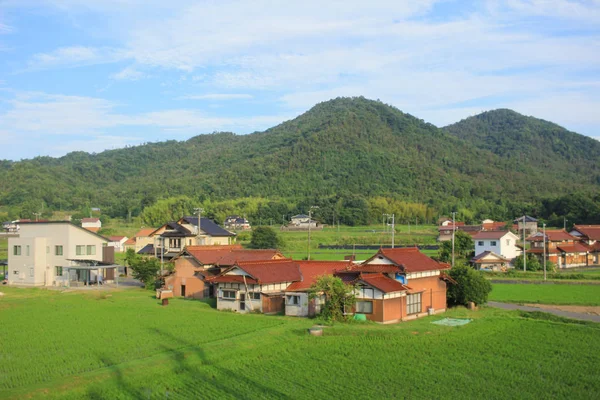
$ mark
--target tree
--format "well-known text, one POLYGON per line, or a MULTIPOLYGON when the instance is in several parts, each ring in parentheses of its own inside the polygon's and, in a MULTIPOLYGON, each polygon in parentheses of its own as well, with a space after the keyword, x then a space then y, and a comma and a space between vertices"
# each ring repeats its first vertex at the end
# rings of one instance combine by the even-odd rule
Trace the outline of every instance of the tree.
POLYGON ((249 247, 256 249, 271 249, 278 248, 281 243, 275 231, 271 228, 267 226, 260 226, 253 229, 250 243, 249 247))
POLYGON ((125 258, 126 262, 132 270, 132 274, 134 278, 139 280, 144 284, 147 289, 154 289, 154 285, 156 280, 157 274, 160 269, 160 262, 157 258, 144 257, 137 255, 133 249, 128 249, 125 258))
MULTIPOLYGON (((538 259, 538 257, 531 253, 527 253, 527 257, 526 270, 529 271, 538 271, 543 270, 543 266, 538 259)), ((514 266, 515 270, 519 271, 523 271, 523 254, 515 258, 514 262, 514 266)))
POLYGON ((314 299, 323 296, 325 300, 324 304, 321 308, 320 316, 329 321, 341 321, 345 320, 344 310, 352 308, 355 302, 355 287, 344 283, 339 277, 328 275, 323 275, 309 288, 309 298, 314 299))
POLYGON ((491 283, 483 276, 481 272, 477 271, 470 267, 459 263, 449 271, 449 275, 458 283, 454 284, 449 284, 447 292, 447 298, 450 305, 466 305, 470 302, 477 304, 482 304, 487 302, 488 296, 492 289, 491 283))
MULTIPOLYGON (((470 235, 462 231, 455 231, 455 259, 461 259, 466 260, 470 256, 474 249, 474 244, 472 239, 470 235)), ((452 241, 450 240, 442 243, 440 247, 438 252, 440 261, 447 262, 451 261, 452 257, 452 241)))

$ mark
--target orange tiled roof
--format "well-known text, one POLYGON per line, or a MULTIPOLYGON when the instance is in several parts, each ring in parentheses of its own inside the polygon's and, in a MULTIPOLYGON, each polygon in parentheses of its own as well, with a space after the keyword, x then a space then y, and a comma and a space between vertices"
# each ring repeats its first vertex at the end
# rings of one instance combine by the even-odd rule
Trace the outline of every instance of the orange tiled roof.
POLYGON ((362 281, 378 289, 384 293, 389 293, 403 291, 407 291, 411 289, 400 282, 390 278, 382 274, 361 274, 359 278, 362 281))
POLYGON ((596 240, 600 241, 600 225, 574 225, 573 229, 579 232, 590 240, 596 240))
POLYGON ((386 257, 397 265, 402 267, 405 272, 419 272, 435 270, 447 269, 446 264, 442 264, 436 261, 419 251, 417 247, 412 248, 396 248, 392 249, 388 248, 383 248, 379 250, 379 252, 364 263, 365 264, 376 257, 381 256, 386 257))
POLYGON ((282 259, 280 260, 270 260, 262 261, 240 262, 235 265, 246 272, 252 277, 256 279, 258 283, 263 284, 300 281, 302 278, 298 262, 288 259, 282 259))
POLYGON ((335 271, 348 269, 352 265, 352 261, 297 261, 303 280, 292 283, 285 291, 303 291, 308 289, 312 284, 316 282, 317 278, 324 275, 333 275, 335 271))
MULTIPOLYGON (((563 229, 557 230, 551 230, 547 229, 546 232, 547 241, 558 241, 573 240, 577 240, 577 238, 571 235, 563 229)), ((538 232, 538 233, 526 239, 527 241, 534 242, 540 242, 544 240, 542 232, 538 232)))

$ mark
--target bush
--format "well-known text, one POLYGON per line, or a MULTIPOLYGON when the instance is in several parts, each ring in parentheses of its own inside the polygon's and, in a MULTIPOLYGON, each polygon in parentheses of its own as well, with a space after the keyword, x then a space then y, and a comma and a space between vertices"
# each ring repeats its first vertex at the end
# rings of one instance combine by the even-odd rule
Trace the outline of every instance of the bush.
POLYGON ((325 297, 325 303, 321 308, 321 312, 319 317, 327 321, 343 321, 347 319, 344 313, 344 309, 350 309, 355 304, 354 286, 345 284, 340 278, 329 275, 325 275, 320 277, 309 289, 309 298, 314 299, 322 295, 325 297))
POLYGON ((450 305, 466 305, 470 302, 477 304, 482 304, 487 302, 488 296, 492 289, 491 283, 484 278, 483 274, 465 265, 458 264, 449 271, 449 275, 458 283, 456 284, 449 283, 447 294, 448 301, 450 305))
POLYGON ((252 233, 251 240, 249 247, 255 249, 275 249, 281 246, 281 242, 276 233, 272 228, 265 226, 261 226, 254 229, 252 233))
MULTIPOLYGON (((534 271, 532 272, 543 270, 543 266, 535 255, 528 253, 527 256, 526 270, 529 271, 534 271)), ((523 271, 523 255, 515 257, 514 264, 514 268, 519 271, 523 271)))

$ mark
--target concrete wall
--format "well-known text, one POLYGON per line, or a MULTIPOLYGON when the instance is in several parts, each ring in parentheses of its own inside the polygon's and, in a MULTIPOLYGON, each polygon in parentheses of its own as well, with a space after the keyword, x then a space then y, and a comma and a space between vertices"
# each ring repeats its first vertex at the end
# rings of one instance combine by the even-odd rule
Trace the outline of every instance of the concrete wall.
POLYGON ((309 316, 309 299, 307 293, 299 292, 285 292, 285 315, 290 316, 298 316, 305 317, 309 316), (299 304, 295 305, 288 302, 288 296, 299 296, 299 304))

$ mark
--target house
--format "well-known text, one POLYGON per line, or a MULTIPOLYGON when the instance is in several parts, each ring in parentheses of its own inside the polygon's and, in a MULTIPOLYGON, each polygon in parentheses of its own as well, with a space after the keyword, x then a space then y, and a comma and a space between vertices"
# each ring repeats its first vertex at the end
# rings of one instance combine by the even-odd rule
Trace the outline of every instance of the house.
POLYGON ((307 215, 303 214, 297 214, 299 215, 292 216, 291 219, 290 225, 301 228, 300 227, 308 229, 309 225, 312 228, 317 226, 317 221, 316 221, 312 219, 307 215))
POLYGON ((81 221, 81 226, 84 228, 93 232, 97 232, 101 229, 102 225, 102 224, 99 218, 83 218, 81 221))
POLYGON ((86 284, 97 281, 98 276, 102 277, 104 281, 112 281, 114 277, 114 250, 107 247, 108 239, 84 228, 73 224, 67 221, 52 221, 48 222, 20 222, 20 233, 18 237, 12 237, 8 239, 8 284, 40 286, 67 285, 71 282, 80 282, 86 284))
POLYGON ((18 233, 19 229, 19 225, 18 225, 17 221, 5 221, 7 222, 3 222, 3 231, 9 233, 18 233))
POLYGON ((233 267, 229 268, 219 275, 207 280, 216 285, 217 301, 217 310, 231 310, 243 313, 254 311, 269 314, 283 312, 285 308, 284 303, 285 291, 291 283, 298 281, 302 278, 298 262, 290 259, 276 259, 278 260, 237 262, 233 267))
POLYGON ((507 223, 500 221, 494 221, 490 219, 485 219, 484 221, 483 219, 481 226, 482 226, 482 230, 486 231, 507 230, 506 226, 508 224, 507 223))
POLYGON ((448 241, 452 240, 452 236, 453 228, 457 231, 462 231, 472 236, 481 231, 483 226, 479 225, 465 225, 463 222, 461 225, 455 224, 457 225, 452 225, 442 226, 438 227, 438 241, 448 241))
POLYGON ((115 252, 121 252, 125 251, 124 246, 125 242, 129 239, 125 236, 110 236, 108 245, 109 247, 113 247, 115 248, 115 252))
POLYGON ((229 216, 224 220, 224 225, 225 229, 238 230, 250 230, 251 226, 249 222, 246 218, 238 216, 229 216))
POLYGON ((522 252, 517 246, 518 237, 510 231, 480 231, 472 237, 475 245, 475 257, 485 252, 490 252, 510 261, 517 257, 522 252))
POLYGON ((285 289, 285 315, 292 316, 312 317, 320 312, 320 307, 324 299, 309 299, 308 293, 310 288, 317 280, 320 276, 329 275, 334 275, 335 271, 348 270, 352 264, 352 261, 309 261, 297 261, 301 274, 301 280, 294 282, 285 289))
MULTIPOLYGON (((578 237, 574 236, 563 230, 552 230, 548 229, 545 231, 546 255, 548 260, 556 264, 557 268, 569 268, 590 265, 593 261, 590 252, 589 246, 579 241, 578 237)), ((543 260, 544 250, 544 233, 540 231, 525 240, 531 244, 531 248, 526 252, 534 254, 543 260)))
POLYGON ((192 216, 188 216, 176 221, 169 222, 154 231, 149 235, 153 240, 152 244, 149 244, 137 252, 141 254, 154 255, 168 260, 179 254, 186 246, 206 245, 210 246, 215 245, 230 245, 235 234, 224 229, 208 218, 200 218, 200 229, 198 226, 198 217, 192 216))
POLYGON ((492 251, 487 250, 478 254, 469 261, 478 269, 486 269, 494 271, 506 271, 510 264, 511 260, 495 253, 492 251))
POLYGON ((523 228, 525 231, 525 236, 529 236, 534 235, 538 232, 538 220, 530 216, 526 215, 513 220, 516 225, 517 223, 517 231, 520 237, 523 236, 523 228))
POLYGON ((358 286, 356 312, 363 313, 370 320, 382 323, 390 323, 412 319, 431 314, 444 312, 447 306, 446 299, 446 282, 453 282, 443 271, 450 269, 450 265, 438 262, 420 252, 418 248, 400 248, 386 249, 382 248, 373 256, 360 265, 352 268, 348 271, 336 273, 346 281, 354 281, 358 286))
POLYGON ((591 264, 595 265, 600 264, 600 225, 575 225, 570 233, 570 234, 579 239, 583 243, 587 245, 590 252, 591 258, 591 264))
POLYGON ((123 247, 125 251, 130 248, 131 248, 137 253, 146 246, 153 243, 154 239, 149 235, 157 229, 154 228, 143 228, 136 233, 133 237, 125 241, 123 247))
POLYGON ((232 245, 216 246, 188 246, 179 254, 171 260, 174 265, 173 273, 165 278, 165 286, 173 290, 173 296, 199 299, 204 298, 214 297, 214 286, 210 283, 206 282, 207 278, 212 278, 239 262, 279 259, 284 259, 283 255, 278 250, 252 250, 244 249, 239 245, 232 245))

